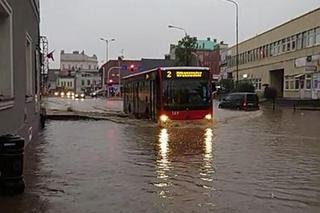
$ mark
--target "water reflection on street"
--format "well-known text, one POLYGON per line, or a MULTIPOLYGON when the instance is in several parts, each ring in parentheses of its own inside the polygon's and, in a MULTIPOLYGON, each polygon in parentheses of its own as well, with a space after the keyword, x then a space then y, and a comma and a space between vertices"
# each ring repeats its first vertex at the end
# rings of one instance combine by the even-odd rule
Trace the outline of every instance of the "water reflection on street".
POLYGON ((291 213, 300 212, 320 212, 320 112, 293 112, 289 110, 279 110, 275 112, 266 109, 262 112, 246 112, 218 111, 220 120, 210 128, 205 127, 167 128, 159 128, 154 124, 138 121, 134 125, 120 124, 104 121, 51 121, 37 142, 30 144, 26 153, 25 178, 27 183, 26 194, 0 199, 0 212, 143 212, 260 212, 264 213, 275 212, 291 213), (224 112, 230 116, 223 118, 224 112))

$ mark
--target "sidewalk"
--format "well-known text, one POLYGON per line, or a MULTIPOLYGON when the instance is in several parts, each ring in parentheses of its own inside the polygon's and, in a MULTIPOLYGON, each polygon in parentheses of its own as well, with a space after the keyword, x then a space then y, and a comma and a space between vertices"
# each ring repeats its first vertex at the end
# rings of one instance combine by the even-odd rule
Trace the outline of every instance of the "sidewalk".
POLYGON ((123 103, 121 99, 90 99, 76 100, 64 98, 45 98, 45 105, 47 113, 47 118, 55 120, 78 120, 82 119, 105 120, 110 120, 113 118, 126 118, 127 116, 122 110, 123 103))

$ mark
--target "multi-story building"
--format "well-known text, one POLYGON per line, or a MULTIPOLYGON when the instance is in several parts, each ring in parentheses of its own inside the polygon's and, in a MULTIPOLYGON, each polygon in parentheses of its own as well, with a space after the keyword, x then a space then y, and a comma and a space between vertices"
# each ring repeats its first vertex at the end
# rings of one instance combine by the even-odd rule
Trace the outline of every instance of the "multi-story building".
POLYGON ((90 56, 86 55, 83 50, 80 54, 79 51, 74 51, 71 53, 66 53, 63 49, 60 53, 60 68, 62 71, 67 70, 98 70, 98 60, 96 55, 90 56))
POLYGON ((39 130, 40 116, 40 55, 39 48, 40 44, 39 25, 40 20, 39 13, 39 0, 22 0, 18 1, 10 0, 0 0, 0 91, 0 135, 11 134, 17 134, 25 138, 26 143, 30 142, 37 134, 39 130))
MULTIPOLYGON (((320 99, 320 20, 320 8, 316 9, 303 15, 278 26, 239 44, 239 61, 238 76, 239 80, 248 79, 254 83, 258 92, 263 92, 263 84, 276 89, 279 97, 299 99, 320 99)), ((228 50, 228 67, 234 79, 238 78, 237 77, 235 45, 228 50)))
POLYGON ((60 66, 61 72, 59 76, 59 87, 62 87, 66 89, 71 90, 77 93, 84 93, 88 94, 96 90, 101 87, 101 73, 99 72, 97 56, 96 55, 90 56, 86 55, 83 50, 80 54, 79 51, 74 51, 71 53, 67 53, 62 50, 60 54, 60 66))

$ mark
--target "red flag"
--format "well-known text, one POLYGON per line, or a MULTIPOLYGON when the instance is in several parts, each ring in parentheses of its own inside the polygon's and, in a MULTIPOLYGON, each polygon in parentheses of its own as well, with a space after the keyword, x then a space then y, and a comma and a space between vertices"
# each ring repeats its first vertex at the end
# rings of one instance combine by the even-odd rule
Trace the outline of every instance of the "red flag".
POLYGON ((49 59, 53 59, 51 60, 54 61, 54 55, 53 57, 54 49, 53 51, 47 54, 47 58, 49 59))

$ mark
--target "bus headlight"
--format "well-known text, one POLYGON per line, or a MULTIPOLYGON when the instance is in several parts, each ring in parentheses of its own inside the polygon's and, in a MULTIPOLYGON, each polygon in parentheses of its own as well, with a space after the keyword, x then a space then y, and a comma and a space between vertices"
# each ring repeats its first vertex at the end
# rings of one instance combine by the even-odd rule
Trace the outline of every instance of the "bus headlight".
POLYGON ((160 116, 160 121, 164 122, 168 121, 169 117, 168 119, 168 116, 163 114, 163 115, 160 116))
POLYGON ((212 115, 211 114, 207 114, 205 117, 205 119, 210 120, 212 120, 212 115))

